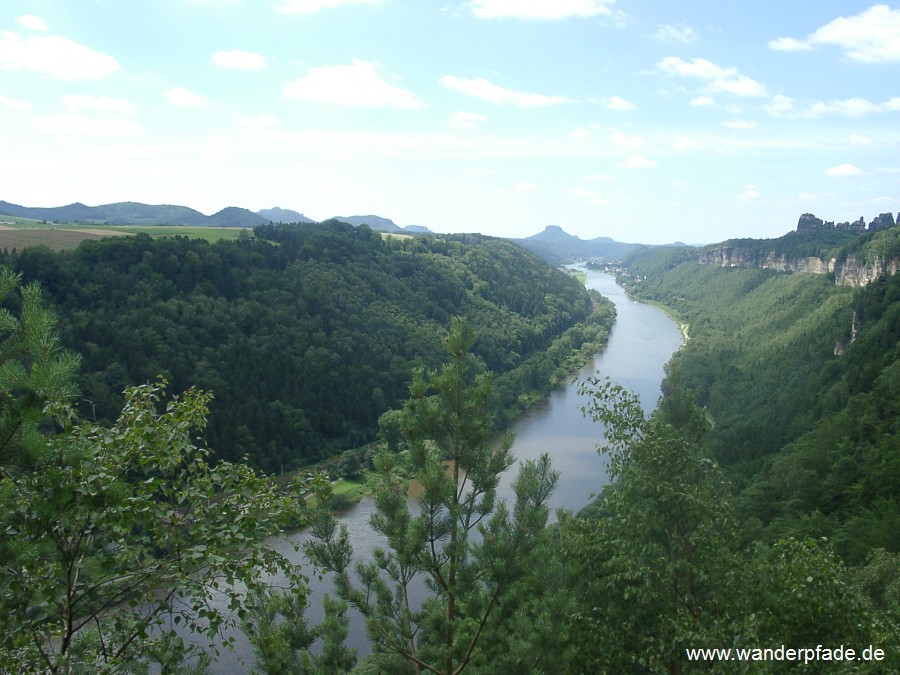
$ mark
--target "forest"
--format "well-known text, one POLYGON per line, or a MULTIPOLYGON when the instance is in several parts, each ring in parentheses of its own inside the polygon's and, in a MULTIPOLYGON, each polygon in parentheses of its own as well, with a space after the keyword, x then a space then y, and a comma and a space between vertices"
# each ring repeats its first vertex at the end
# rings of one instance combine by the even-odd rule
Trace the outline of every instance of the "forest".
MULTIPOLYGON (((558 481, 551 455, 520 464, 509 505, 496 500, 499 475, 514 463, 502 420, 576 353, 602 343, 613 315, 609 305, 587 295, 575 280, 505 242, 469 235, 388 241, 366 230, 333 223, 317 228, 259 228, 253 238, 223 246, 147 237, 85 244, 71 254, 9 252, 0 279, 0 533, 0 667, 28 672, 202 672, 211 662, 223 626, 239 627, 251 642, 259 673, 490 673, 897 672, 900 662, 900 554, 898 550, 900 275, 854 290, 823 276, 698 265, 696 248, 659 248, 632 257, 621 279, 633 295, 663 305, 685 325, 689 338, 667 369, 663 398, 651 414, 620 384, 594 377, 579 384, 612 480, 582 512, 550 514, 546 504, 558 481), (343 376, 359 387, 300 417, 336 447, 375 436, 378 417, 390 410, 400 440, 379 445, 368 478, 378 512, 369 524, 385 543, 370 561, 353 561, 354 543, 330 510, 332 484, 322 475, 278 487, 240 458, 258 431, 238 406, 217 422, 216 404, 265 394, 268 376, 286 393, 292 360, 271 350, 281 344, 301 367, 311 358, 316 392, 328 398, 343 376), (307 623, 307 585, 298 567, 264 544, 265 538, 298 524, 310 527, 306 556, 336 581, 319 624, 307 623), (164 380, 144 369, 109 412, 85 404, 87 386, 114 379, 89 365, 111 342, 123 386, 131 367, 159 367, 164 380), (361 659, 345 644, 350 607, 364 616, 373 651, 361 659), (244 438, 225 454, 214 447, 227 425, 246 419, 244 438), (372 404, 377 364, 396 369, 401 385, 379 384, 385 406, 372 404), (706 658, 696 650, 747 648, 746 661, 706 658), (370 412, 366 423, 327 426, 358 404, 370 412), (313 324, 295 333, 304 350, 290 352, 296 316, 313 324), (181 622, 199 639, 187 643, 174 627, 181 622), (428 590, 420 605, 409 600, 415 585, 428 590), (375 359, 364 377, 358 353, 375 359), (411 505, 406 496, 413 480, 419 494, 411 505), (199 304, 224 323, 206 322, 199 304), (423 349, 388 353, 398 343, 423 349), (255 344, 249 325, 265 327, 255 344), (193 332, 214 338, 198 347, 193 332), (191 387, 204 371, 217 376, 191 387)), ((260 453, 257 466, 283 461, 260 453)))
MULTIPOLYGON (((897 389, 900 363, 900 277, 888 275, 860 290, 837 286, 828 276, 783 273, 757 269, 721 269, 698 265, 689 251, 676 250, 629 260, 630 289, 640 297, 663 303, 689 324, 690 342, 670 363, 670 373, 692 392, 714 425, 702 441, 708 455, 718 460, 736 489, 741 508, 761 537, 771 541, 784 536, 828 538, 845 561, 859 565, 874 548, 900 551, 900 463, 900 427, 900 393, 897 389)), ((883 249, 885 240, 895 242, 887 257, 898 254, 896 227, 872 236, 873 245, 883 249)))
POLYGON ((61 342, 81 355, 79 412, 91 420, 110 423, 120 413, 124 389, 164 376, 176 392, 194 386, 213 392, 206 438, 218 457, 234 460, 244 457, 255 467, 283 473, 374 441, 380 416, 404 402, 411 371, 418 366, 436 367, 451 316, 464 316, 481 333, 476 355, 498 378, 495 406, 499 426, 570 370, 572 359, 583 358, 601 345, 615 315, 610 302, 590 295, 573 279, 506 241, 471 234, 444 238, 385 238, 369 229, 332 220, 319 226, 259 226, 253 238, 213 244, 197 239, 140 235, 86 242, 74 250, 54 253, 40 247, 2 253, 0 261, 22 274, 25 282, 37 281, 58 317, 61 342))

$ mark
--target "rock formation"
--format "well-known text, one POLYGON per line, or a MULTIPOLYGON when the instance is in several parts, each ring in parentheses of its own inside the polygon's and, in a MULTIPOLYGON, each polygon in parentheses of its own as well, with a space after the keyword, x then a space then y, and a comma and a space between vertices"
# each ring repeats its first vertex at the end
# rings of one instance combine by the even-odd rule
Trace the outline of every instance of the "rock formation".
MULTIPOLYGON (((889 213, 883 213, 872 220, 868 227, 868 231, 874 231, 887 229, 895 226, 894 218, 892 213, 888 212, 889 213)), ((898 220, 900 220, 900 214, 898 214, 898 220)))
MULTIPOLYGON (((767 252, 729 244, 725 244, 700 250, 699 263, 724 267, 753 267, 788 272, 822 274, 833 274, 837 285, 858 287, 866 285, 884 276, 897 274, 900 269, 900 256, 894 255, 884 259, 878 256, 865 260, 859 260, 852 254, 842 258, 825 259, 817 256, 789 257, 772 250, 767 252)), ((832 221, 824 221, 809 213, 804 213, 798 220, 797 231, 808 231, 826 229, 846 230, 858 234, 883 230, 897 225, 900 221, 900 213, 896 222, 892 213, 884 213, 874 218, 867 228, 863 216, 851 223, 845 222, 836 224, 832 221)))

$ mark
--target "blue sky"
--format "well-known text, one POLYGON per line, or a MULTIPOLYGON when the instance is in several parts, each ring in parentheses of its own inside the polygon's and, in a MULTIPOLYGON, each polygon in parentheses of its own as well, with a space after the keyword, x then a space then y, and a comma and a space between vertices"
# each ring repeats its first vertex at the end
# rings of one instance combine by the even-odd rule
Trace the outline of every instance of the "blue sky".
POLYGON ((583 238, 602 236, 645 243, 712 242, 732 237, 776 237, 794 228, 801 212, 840 222, 900 210, 900 6, 850 0, 680 0, 128 0, 7 0, 0 5, 0 199, 30 206, 126 201, 184 204, 209 214, 227 206, 292 208, 316 220, 336 215, 375 214, 442 232, 476 231, 497 236, 530 236, 551 223, 583 238))

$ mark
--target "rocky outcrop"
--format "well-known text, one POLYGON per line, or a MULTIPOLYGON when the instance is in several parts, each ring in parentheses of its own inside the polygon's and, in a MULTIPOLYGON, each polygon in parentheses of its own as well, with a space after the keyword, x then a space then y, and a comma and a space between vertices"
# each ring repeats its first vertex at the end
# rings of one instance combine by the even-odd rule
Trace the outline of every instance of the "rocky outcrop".
POLYGON ((866 230, 865 220, 861 217, 856 221, 852 222, 842 222, 835 225, 835 229, 846 230, 858 234, 864 233, 866 230))
MULTIPOLYGON (((748 267, 798 273, 833 274, 837 285, 857 287, 866 285, 884 276, 897 274, 900 264, 900 255, 888 254, 887 259, 868 253, 863 260, 852 254, 839 258, 833 257, 829 259, 818 256, 788 256, 778 250, 798 250, 795 238, 789 247, 785 242, 792 237, 811 238, 814 245, 817 240, 832 241, 833 250, 838 250, 833 241, 836 235, 825 232, 821 237, 814 234, 796 235, 792 232, 779 240, 773 240, 769 251, 765 241, 751 240, 736 240, 701 250, 699 256, 699 263, 724 267, 748 267)), ((854 234, 868 234, 864 218, 860 217, 857 221, 836 224, 821 219, 810 213, 803 213, 798 220, 797 232, 807 232, 829 230, 845 230, 854 234)), ((868 224, 868 233, 895 227, 900 221, 900 213, 896 222, 892 213, 882 213, 868 224)), ((815 252, 816 246, 806 246, 807 251, 815 252)), ((847 234, 837 238, 847 240, 847 234)))
MULTIPOLYGON (((861 216, 856 222, 843 222, 836 224, 832 221, 824 221, 810 213, 803 213, 798 220, 796 232, 823 229, 834 229, 847 230, 856 233, 871 232, 886 229, 896 224, 892 212, 880 214, 872 220, 866 229, 865 219, 861 216)), ((899 212, 896 222, 900 222, 900 214, 899 212)))
MULTIPOLYGON (((887 229, 895 226, 894 218, 892 213, 888 212, 889 213, 883 213, 872 220, 868 227, 869 231, 874 231, 887 229)), ((898 220, 900 220, 900 214, 898 214, 898 220)))
POLYGON ((799 218, 796 230, 799 231, 812 230, 822 228, 826 223, 811 213, 804 213, 799 218))
POLYGON ((749 254, 732 246, 720 246, 707 249, 700 252, 699 260, 700 264, 710 264, 722 267, 753 267, 788 272, 794 272, 824 274, 828 272, 828 263, 817 257, 805 257, 793 259, 770 252, 765 256, 749 254))
POLYGON ((732 246, 719 246, 700 251, 699 260, 700 264, 709 264, 721 267, 751 267, 797 273, 834 274, 836 285, 857 287, 866 285, 885 275, 895 275, 900 269, 900 256, 884 262, 876 257, 871 263, 860 263, 853 255, 843 259, 832 258, 827 261, 818 257, 805 257, 789 259, 784 256, 777 256, 773 251, 766 256, 748 255, 732 246))
POLYGON ((829 261, 828 272, 834 273, 836 285, 859 287, 867 285, 883 276, 896 274, 900 268, 900 256, 887 261, 883 261, 876 257, 872 263, 859 263, 853 255, 841 260, 833 259, 829 261))

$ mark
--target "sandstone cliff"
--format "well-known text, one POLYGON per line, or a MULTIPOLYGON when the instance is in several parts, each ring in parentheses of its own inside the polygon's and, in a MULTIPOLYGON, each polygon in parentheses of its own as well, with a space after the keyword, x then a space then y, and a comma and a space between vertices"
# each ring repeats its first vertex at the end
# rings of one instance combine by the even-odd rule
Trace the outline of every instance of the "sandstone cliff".
POLYGON ((724 267, 751 267, 788 272, 822 274, 834 274, 835 284, 856 287, 865 285, 885 275, 895 275, 900 267, 900 252, 896 243, 900 240, 900 225, 896 225, 892 214, 888 213, 875 217, 866 230, 863 217, 853 223, 835 223, 820 220, 812 214, 804 214, 800 217, 796 231, 775 240, 734 240, 700 250, 699 263, 724 267), (824 250, 830 253, 809 254, 824 250))

